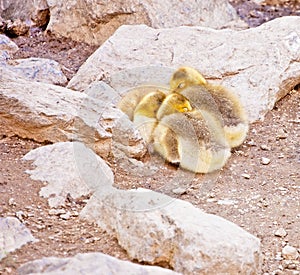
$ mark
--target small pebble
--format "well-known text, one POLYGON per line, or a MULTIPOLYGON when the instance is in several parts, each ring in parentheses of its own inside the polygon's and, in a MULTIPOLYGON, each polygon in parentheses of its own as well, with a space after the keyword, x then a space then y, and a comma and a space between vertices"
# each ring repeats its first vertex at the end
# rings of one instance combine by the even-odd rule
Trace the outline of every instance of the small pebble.
POLYGON ((23 222, 23 218, 26 216, 24 212, 22 211, 17 211, 16 213, 15 211, 15 216, 22 222, 23 222))
POLYGON ((277 252, 275 256, 275 260, 277 261, 281 261, 282 260, 282 256, 281 252, 277 252))
POLYGON ((294 270, 292 269, 297 269, 297 265, 294 261, 288 260, 284 260, 283 262, 283 266, 285 269, 289 269, 294 270))
POLYGON ((129 158, 129 160, 134 166, 142 168, 144 167, 144 163, 141 161, 139 161, 133 158, 129 158))
POLYGON ((15 206, 16 204, 16 203, 14 199, 15 198, 10 198, 8 202, 9 206, 15 206))
POLYGON ((279 129, 277 133, 276 138, 281 139, 286 139, 288 136, 286 132, 282 129, 279 129))
POLYGON ((260 147, 262 150, 269 151, 271 150, 271 148, 264 144, 263 143, 260 147))
POLYGON ((79 216, 79 212, 77 211, 73 211, 72 216, 76 217, 79 216))
POLYGON ((246 179, 250 179, 250 175, 246 173, 244 173, 240 175, 246 179))
POLYGON ((248 143, 248 145, 253 146, 257 146, 254 140, 251 139, 248 143))
POLYGON ((282 250, 282 255, 284 259, 292 260, 296 260, 298 258, 299 254, 296 248, 292 246, 288 245, 286 245, 282 250))
POLYGON ((64 214, 67 212, 63 209, 50 209, 48 213, 50 215, 59 215, 64 214))
POLYGON ((278 237, 284 237, 288 234, 287 233, 284 228, 279 228, 279 229, 275 231, 274 235, 278 237))
POLYGON ((264 165, 268 165, 270 163, 270 159, 265 157, 262 157, 261 159, 261 163, 264 165))
POLYGON ((70 218, 71 215, 70 212, 66 212, 68 213, 62 214, 61 213, 60 218, 64 219, 65 220, 71 219, 70 218))
POLYGON ((233 205, 237 203, 237 201, 228 199, 224 199, 222 200, 218 200, 217 203, 219 205, 233 205))
POLYGON ((177 195, 182 195, 186 193, 187 191, 185 188, 179 187, 174 189, 173 188, 172 192, 177 195))

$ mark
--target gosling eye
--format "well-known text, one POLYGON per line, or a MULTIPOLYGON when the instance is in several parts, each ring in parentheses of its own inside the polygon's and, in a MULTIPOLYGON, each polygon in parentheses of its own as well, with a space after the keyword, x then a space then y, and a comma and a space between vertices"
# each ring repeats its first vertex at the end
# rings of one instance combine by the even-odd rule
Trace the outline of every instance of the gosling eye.
POLYGON ((179 83, 180 84, 176 87, 180 89, 181 89, 185 87, 185 83, 183 82, 179 83))

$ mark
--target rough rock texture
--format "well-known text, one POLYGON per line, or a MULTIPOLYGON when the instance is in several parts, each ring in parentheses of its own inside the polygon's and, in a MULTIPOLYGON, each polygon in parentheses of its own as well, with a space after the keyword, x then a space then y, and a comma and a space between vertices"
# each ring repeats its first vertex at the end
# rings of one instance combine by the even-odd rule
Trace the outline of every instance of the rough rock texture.
POLYGON ((125 191, 116 189, 112 186, 113 176, 108 166, 91 150, 86 148, 83 144, 67 142, 46 146, 32 151, 25 156, 25 160, 34 160, 35 169, 29 172, 34 179, 47 181, 48 185, 41 190, 42 195, 51 197, 55 194, 57 198, 49 201, 51 206, 61 205, 68 193, 73 197, 90 193, 94 193, 80 214, 80 218, 95 222, 103 229, 116 236, 120 244, 128 253, 131 258, 139 261, 148 262, 152 264, 167 263, 176 271, 186 274, 202 273, 207 274, 220 274, 224 273, 233 274, 254 274, 259 272, 261 258, 259 240, 234 224, 216 216, 207 214, 196 208, 189 203, 146 189, 141 189, 125 191))
POLYGON ((156 65, 176 68, 182 65, 189 65, 200 70, 207 79, 215 83, 220 83, 236 92, 241 99, 247 110, 251 122, 261 119, 267 111, 273 108, 275 102, 289 92, 291 88, 300 82, 300 31, 298 27, 300 23, 300 18, 291 16, 273 20, 256 28, 241 31, 229 30, 216 30, 200 27, 182 27, 167 29, 155 29, 145 26, 122 26, 91 56, 70 81, 68 87, 77 90, 84 90, 87 85, 93 81, 108 78, 123 69, 129 69, 144 66, 156 65))
POLYGON ((59 63, 53 60, 41 58, 29 58, 25 59, 8 60, 7 64, 3 64, 4 67, 0 68, 2 70, 7 70, 6 75, 11 75, 11 73, 16 74, 20 77, 28 80, 41 82, 59 85, 65 86, 68 81, 66 77, 61 70, 61 67, 59 63))
POLYGON ((0 115, 1 133, 7 135, 17 135, 24 138, 30 138, 40 142, 56 142, 72 140, 84 142, 101 156, 107 157, 112 151, 111 146, 120 145, 125 153, 133 157, 141 157, 145 152, 145 146, 142 139, 129 120, 123 113, 108 103, 92 97, 85 93, 76 92, 62 87, 45 83, 28 81, 18 78, 18 74, 13 74, 16 78, 11 81, 11 75, 4 74, 0 76, 0 115), (114 138, 114 128, 118 129, 118 135, 114 138))
POLYGON ((0 260, 5 257, 6 257, 8 253, 14 251, 22 246, 27 243, 36 241, 36 239, 32 236, 30 232, 17 218, 11 217, 1 218, 0 216, 0 260))
POLYGON ((17 52, 19 48, 18 47, 17 45, 6 36, 2 34, 0 34, 0 52, 5 51, 8 53, 8 54, 17 52))
POLYGON ((104 186, 112 186, 114 179, 112 171, 104 161, 90 149, 83 144, 78 142, 61 142, 56 144, 41 147, 31 151, 24 156, 24 160, 28 160, 33 161, 34 169, 26 172, 30 174, 32 179, 46 182, 49 184, 40 190, 40 195, 47 198, 50 206, 55 207, 63 205, 68 194, 75 199, 79 197, 87 195, 104 186))
POLYGON ((131 258, 152 264, 167 263, 176 271, 185 274, 258 274, 260 270, 261 258, 259 240, 236 225, 217 216, 204 213, 187 202, 180 200, 175 200, 167 196, 145 189, 122 191, 111 188, 110 192, 106 190, 99 190, 94 194, 80 214, 81 218, 97 223, 102 228, 115 235, 119 243, 128 253, 131 258))
POLYGON ((25 264, 18 269, 18 274, 26 275, 33 274, 37 275, 40 274, 54 274, 77 274, 92 275, 97 274, 101 275, 114 274, 124 274, 147 275, 174 275, 178 273, 163 268, 152 266, 140 265, 125 261, 100 253, 88 253, 84 254, 78 254, 71 258, 59 258, 51 257, 33 261, 25 264))
POLYGON ((245 23, 240 20, 232 6, 227 1, 221 0, 207 1, 203 0, 199 1, 177 1, 175 0, 163 2, 158 0, 135 0, 125 1, 121 0, 108 2, 107 1, 77 0, 64 1, 54 0, 47 0, 50 10, 51 17, 47 29, 56 35, 73 38, 71 39, 94 44, 99 44, 103 42, 120 26, 124 24, 146 24, 154 28, 173 27, 183 25, 195 25, 208 26, 214 28, 222 28, 227 26, 247 28, 245 23))
POLYGON ((41 19, 45 13, 49 8, 46 0, 36 0, 32 1, 16 0, 8 1, 1 1, 0 9, 0 13, 1 17, 5 20, 15 21, 19 20, 25 23, 30 26, 33 22, 35 26, 43 26, 46 22, 41 19))

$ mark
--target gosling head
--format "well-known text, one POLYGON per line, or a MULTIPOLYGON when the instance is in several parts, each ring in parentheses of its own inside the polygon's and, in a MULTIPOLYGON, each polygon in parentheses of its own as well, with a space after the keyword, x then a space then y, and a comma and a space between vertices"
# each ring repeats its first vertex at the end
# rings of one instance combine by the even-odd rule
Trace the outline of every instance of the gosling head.
POLYGON ((156 114, 165 97, 166 97, 164 93, 162 91, 158 90, 157 91, 149 93, 150 94, 145 95, 138 105, 137 106, 134 112, 135 117, 137 115, 148 117, 151 118, 156 118, 156 114))
POLYGON ((207 82, 203 76, 195 69, 190 67, 181 67, 174 73, 170 81, 170 84, 171 92, 179 92, 189 86, 199 85, 203 85, 207 84, 207 82))
POLYGON ((163 102, 158 110, 157 115, 157 119, 161 120, 164 116, 169 115, 175 113, 182 113, 187 112, 192 110, 192 107, 188 99, 182 95, 180 94, 174 93, 169 95, 168 95, 163 102))

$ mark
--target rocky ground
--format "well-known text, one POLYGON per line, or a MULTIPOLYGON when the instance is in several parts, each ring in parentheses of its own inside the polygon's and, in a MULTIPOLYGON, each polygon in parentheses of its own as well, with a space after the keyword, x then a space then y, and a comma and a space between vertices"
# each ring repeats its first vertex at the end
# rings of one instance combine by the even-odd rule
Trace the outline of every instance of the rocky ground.
MULTIPOLYGON (((189 185, 173 195, 190 202, 209 213, 217 214, 235 223, 261 239, 264 257, 263 274, 300 274, 300 262, 282 258, 282 249, 287 244, 300 249, 300 98, 300 89, 297 88, 278 102, 273 110, 267 114, 264 122, 252 124, 248 137, 244 144, 235 150, 232 157, 210 186, 206 186, 206 177, 199 175, 195 176, 189 185)), ((69 199, 65 208, 56 213, 49 212, 48 202, 37 194, 44 183, 31 180, 24 171, 30 168, 30 164, 20 159, 32 149, 42 145, 35 142, 14 137, 10 138, 2 137, 0 141, 0 216, 17 216, 31 231, 39 241, 25 246, 8 256, 1 262, 0 274, 13 274, 22 263, 45 256, 70 256, 81 252, 100 251, 122 259, 127 259, 126 252, 118 245, 117 241, 94 225, 78 220, 78 214, 86 203, 86 198, 75 200, 69 199), (71 217, 63 217, 64 212, 70 211, 71 217)), ((64 71, 69 80, 73 76, 84 61, 97 47, 91 46, 66 39, 58 39, 40 32, 33 32, 30 36, 13 38, 20 48, 13 58, 42 57, 54 59, 64 66, 64 71)), ((259 5, 249 1, 231 0, 240 16, 252 27, 279 16, 286 15, 299 15, 299 6, 296 1, 290 1, 278 6, 275 1, 269 1, 270 5, 259 5)), ((165 183, 172 177, 176 167, 162 165, 162 169, 154 176, 142 182, 133 175, 129 174, 114 163, 110 163, 115 173, 116 185, 127 189, 140 186, 159 191, 166 191, 165 183)))

